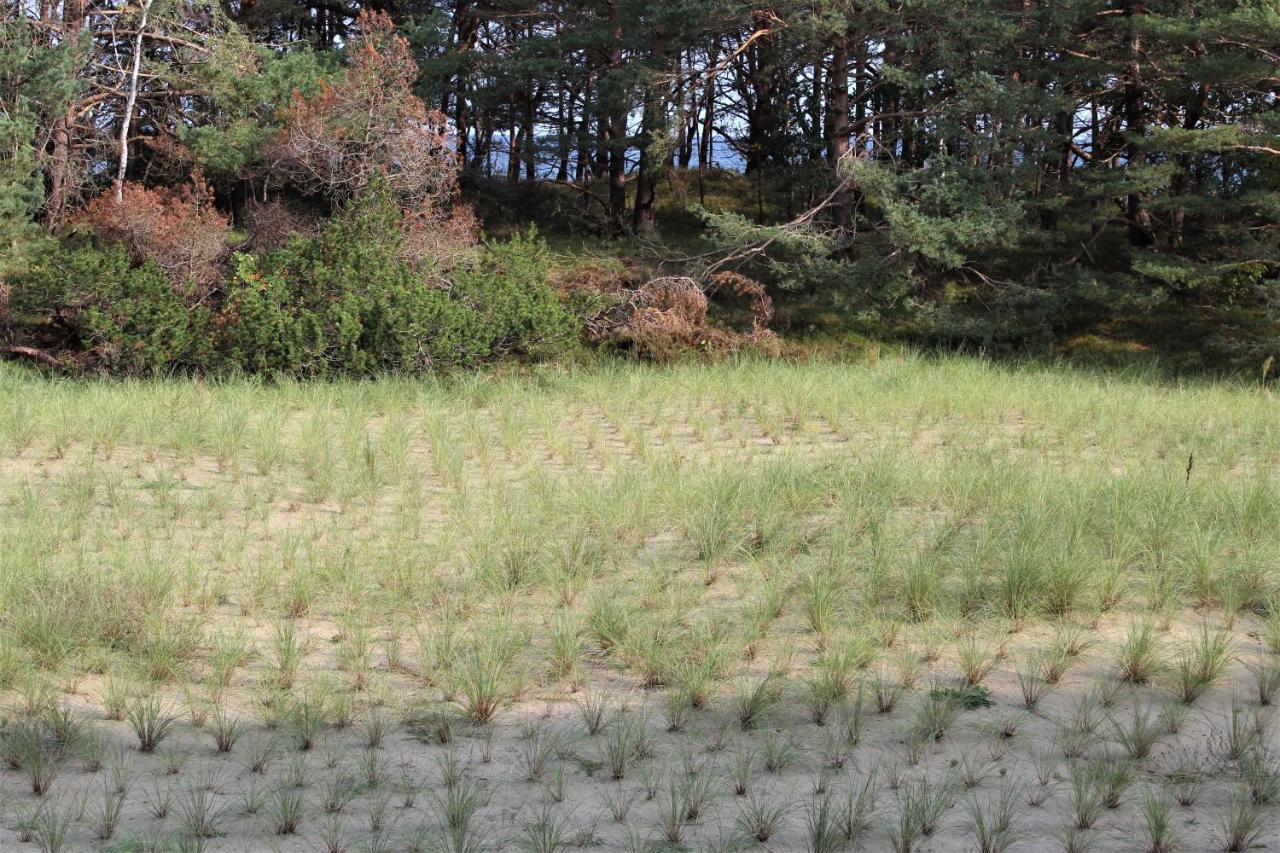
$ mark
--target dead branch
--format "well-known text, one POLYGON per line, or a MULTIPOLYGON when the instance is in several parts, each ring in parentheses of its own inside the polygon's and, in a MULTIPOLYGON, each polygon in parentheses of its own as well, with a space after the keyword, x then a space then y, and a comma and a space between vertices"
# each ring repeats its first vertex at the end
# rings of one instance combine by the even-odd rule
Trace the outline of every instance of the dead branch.
POLYGON ((13 345, 0 348, 0 355, 30 359, 35 360, 55 368, 59 368, 63 365, 52 355, 42 350, 33 347, 13 345))

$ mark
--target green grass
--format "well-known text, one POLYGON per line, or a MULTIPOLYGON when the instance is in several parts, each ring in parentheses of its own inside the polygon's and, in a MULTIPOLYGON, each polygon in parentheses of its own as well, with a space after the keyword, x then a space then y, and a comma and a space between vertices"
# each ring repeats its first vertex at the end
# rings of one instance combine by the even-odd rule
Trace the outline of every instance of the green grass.
MULTIPOLYGON (((944 694, 1013 685, 1003 708, 1063 703, 1083 652, 1097 642, 1111 691, 1164 690, 1168 698, 1212 706, 1233 662, 1234 619, 1266 638, 1280 635, 1272 605, 1280 586, 1280 420, 1274 392, 1240 383, 1163 380, 1154 374, 897 354, 848 362, 557 366, 510 375, 341 383, 52 380, 0 365, 0 689, 15 718, 43 714, 49 689, 91 696, 100 718, 128 721, 138 750, 184 748, 193 726, 201 749, 257 766, 316 757, 351 722, 370 756, 401 722, 438 749, 456 737, 473 742, 521 708, 575 691, 589 746, 551 732, 525 747, 539 779, 559 779, 576 764, 611 785, 648 777, 652 760, 637 754, 652 718, 715 754, 725 737, 791 742, 772 729, 802 724, 825 732, 838 767, 848 759, 838 727, 865 700, 868 725, 920 725, 922 752, 966 725, 951 702, 932 700, 915 684, 923 667, 944 694), (1198 633, 1179 640, 1163 634, 1181 607, 1201 607, 1198 633), (620 716, 630 703, 599 704, 625 690, 662 695, 638 715, 620 716), (1091 633, 1100 621, 1117 628, 1106 640, 1091 633)), ((834 801, 751 800, 747 836, 772 835, 774 823, 831 843, 834 801)), ((1127 699, 1093 716, 1136 761, 1150 751, 1155 717, 1127 699)), ((441 823, 458 843, 472 833, 481 790, 463 779, 440 799, 441 823)), ((984 796, 969 805, 979 844, 997 850, 1010 833, 1001 802, 984 796)), ((903 848, 932 829, 915 811, 944 802, 905 788, 895 844, 903 848)), ((271 784, 265 808, 277 832, 294 832, 303 813, 296 794, 271 784)), ((691 783, 670 779, 669 824, 656 837, 688 836, 691 783)), ((1261 657, 1246 691, 1269 703, 1280 679, 1261 657)), ((1074 808, 1091 824, 1095 780, 1077 777, 1074 808)), ((1249 744, 1242 716, 1223 728, 1243 756, 1249 744)), ((559 836, 555 821, 524 817, 529 834, 559 836)), ((43 763, 48 751, 14 760, 43 782, 43 763)), ((215 805, 192 794, 185 806, 194 821, 215 805)), ((97 823, 114 824, 114 800, 97 823)), ((56 790, 70 771, 47 774, 56 790)))
MULTIPOLYGON (((572 675, 576 656, 565 618, 601 598, 656 615, 631 625, 609 660, 661 684, 678 668, 688 632, 654 647, 645 627, 692 614, 724 584, 761 592, 774 581, 803 592, 794 606, 823 637, 857 627, 853 600, 888 618, 918 623, 980 612, 1018 620, 1114 607, 1115 596, 1160 601, 1179 588, 1242 609, 1264 610, 1275 588, 1273 525, 1280 503, 1273 472, 1280 453, 1280 426, 1272 392, 1227 384, 1164 384, 1148 376, 904 356, 855 365, 750 363, 656 368, 611 364, 588 370, 554 369, 523 376, 319 385, 173 381, 105 383, 45 380, 6 366, 1 372, 0 603, 8 613, 5 670, 100 667, 103 658, 155 681, 171 681, 209 661, 210 611, 228 604, 251 620, 279 619, 273 641, 253 650, 274 663, 279 687, 290 688, 309 649, 297 619, 328 614, 370 632, 345 631, 345 669, 360 688, 370 673, 373 635, 423 625, 423 601, 457 621, 457 642, 467 644, 518 595, 533 603, 514 614, 534 656, 546 654, 552 625, 558 638, 544 672, 572 675)), ((504 690, 506 651, 475 649, 454 680, 472 714, 485 718, 504 690)), ((1145 653, 1130 648, 1131 678, 1144 678, 1145 653)), ((223 681, 243 657, 221 651, 223 681)))

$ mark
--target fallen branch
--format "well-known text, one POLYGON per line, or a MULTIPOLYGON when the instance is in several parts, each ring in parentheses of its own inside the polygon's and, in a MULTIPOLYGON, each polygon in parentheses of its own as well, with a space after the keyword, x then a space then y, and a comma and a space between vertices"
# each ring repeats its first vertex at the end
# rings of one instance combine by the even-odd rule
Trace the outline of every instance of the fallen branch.
POLYGON ((63 365, 52 355, 42 350, 31 347, 14 345, 0 348, 0 355, 33 359, 53 367, 59 368, 63 365))

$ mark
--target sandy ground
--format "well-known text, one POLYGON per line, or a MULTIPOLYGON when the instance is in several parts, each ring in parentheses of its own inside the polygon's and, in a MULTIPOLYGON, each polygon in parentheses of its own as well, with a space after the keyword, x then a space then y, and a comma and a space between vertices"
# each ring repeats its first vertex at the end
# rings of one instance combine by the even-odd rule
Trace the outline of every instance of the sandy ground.
MULTIPOLYGON (((1280 746, 1270 710, 1259 705, 1250 666, 1265 656, 1252 616, 1224 627, 1220 614, 1187 610, 1169 617, 1158 636, 1167 658, 1205 625, 1231 634, 1232 662, 1208 691, 1186 707, 1177 702, 1170 666, 1148 684, 1115 686, 1116 650, 1138 613, 1113 613, 1084 630, 1091 644, 1033 710, 1025 709, 1013 662, 1052 641, 1052 627, 1040 624, 988 640, 1003 642, 1007 654, 985 679, 992 705, 962 712, 940 740, 909 745, 907 729, 931 690, 955 688, 960 674, 954 640, 921 669, 892 712, 879 714, 866 690, 860 737, 840 762, 831 761, 838 725, 816 725, 804 709, 802 666, 786 674, 782 701, 753 731, 742 730, 723 692, 676 731, 667 730, 663 691, 645 691, 610 666, 588 662, 575 688, 530 688, 483 728, 455 721, 448 745, 415 734, 402 720, 417 701, 437 698, 408 668, 389 666, 380 634, 372 680, 349 727, 327 726, 311 750, 297 750, 287 732, 269 729, 260 686, 271 668, 261 657, 238 670, 220 705, 247 727, 229 753, 217 753, 206 726, 209 709, 171 685, 164 700, 180 721, 156 753, 141 753, 128 723, 106 719, 102 677, 56 678, 57 702, 84 716, 106 743, 100 768, 72 758, 60 768, 49 794, 35 797, 23 772, 0 764, 0 850, 38 850, 29 823, 65 828, 64 850, 358 851, 447 849, 440 828, 450 789, 475 792, 481 803, 470 821, 474 849, 726 850, 749 846, 780 851, 813 849, 806 821, 823 795, 839 806, 872 777, 876 808, 849 849, 887 850, 906 795, 923 781, 952 789, 936 826, 912 847, 921 851, 977 851, 968 804, 1015 798, 1013 851, 1148 851, 1143 796, 1172 797, 1175 770, 1193 767, 1201 777, 1192 802, 1169 807, 1178 850, 1222 850, 1222 820, 1231 797, 1243 792, 1241 764, 1226 754, 1231 718, 1261 721, 1255 752, 1265 757, 1280 789, 1280 746), (1138 714, 1172 719, 1112 804, 1074 837, 1073 768, 1121 764, 1117 732, 1138 714), (648 749, 631 759, 621 779, 611 778, 606 754, 613 731, 642 725, 648 749), (672 789, 705 791, 697 816, 682 815, 674 832, 664 817, 672 789), (596 736, 586 733, 580 705, 598 692, 608 697, 612 721, 596 736), (743 838, 741 815, 755 806, 780 814, 767 840, 743 838), (390 723, 378 748, 369 751, 363 723, 376 712, 390 723), (301 798, 301 817, 291 832, 279 833, 279 804, 301 798), (109 838, 98 838, 102 809, 122 797, 118 819, 109 838), (733 790, 743 754, 753 755, 745 796, 733 790), (208 838, 184 841, 198 811, 207 817, 208 838), (548 742, 546 767, 531 780, 528 757, 548 742), (1091 731, 1070 735, 1082 704, 1096 722, 1091 731), (789 755, 776 770, 765 767, 769 753, 789 755)), ((475 489, 546 471, 590 480, 665 453, 676 466, 794 454, 802 458, 844 459, 882 444, 913 454, 957 454, 988 447, 1009 458, 1029 453, 1048 465, 1078 461, 1076 451, 1056 453, 1052 436, 1028 431, 1016 417, 968 431, 933 422, 889 432, 853 421, 836 428, 818 417, 771 426, 741 413, 708 408, 697 423, 655 412, 625 424, 589 408, 575 419, 521 428, 533 449, 515 466, 498 422, 481 417, 449 424, 454 436, 467 438, 464 482, 475 489)), ((120 448, 111 458, 74 444, 55 456, 43 445, 0 459, 0 482, 32 481, 66 504, 58 490, 95 466, 121 478, 135 491, 142 518, 168 518, 161 530, 198 553, 231 551, 238 565, 251 565, 260 547, 346 525, 375 540, 382 524, 404 519, 399 495, 387 494, 354 511, 331 489, 316 497, 299 457, 264 475, 249 461, 120 448)), ((448 529, 454 490, 430 447, 415 439, 404 459, 420 476, 413 513, 426 530, 448 529)), ((203 613, 206 632, 243 626, 260 651, 269 646, 272 617, 244 606, 245 589, 224 578, 203 613)), ((338 627, 320 614, 297 620, 312 642, 302 669, 309 678, 345 679, 336 659, 338 627)), ((865 678, 925 647, 908 627, 865 678)), ((1262 803, 1261 845, 1280 844, 1274 805, 1262 803)), ((5 717, 23 716, 21 689, 0 696, 5 717)), ((294 416, 284 427, 291 445, 308 424, 294 416)), ((1125 461, 1099 457, 1090 463, 1122 475, 1125 461)), ((796 643, 813 643, 800 624, 785 623, 796 643)), ((739 594, 726 582, 706 599, 739 594)), ((358 452, 336 467, 343 477, 358 452)), ((645 547, 666 548, 673 536, 645 547)))
MULTIPOLYGON (((99 683, 87 678, 66 702, 92 719, 109 744, 103 768, 92 772, 80 762, 68 762, 45 798, 32 797, 23 776, 8 769, 0 777, 4 817, 0 849, 24 849, 20 821, 42 806, 72 817, 64 850, 173 848, 189 811, 202 805, 216 817, 208 850, 415 849, 435 849, 446 771, 473 781, 485 799, 472 824, 492 850, 521 847, 545 807, 562 825, 565 847, 725 849, 738 834, 738 816, 751 797, 786 810, 768 840, 754 845, 767 850, 811 850, 805 816, 821 790, 830 790, 837 801, 876 768, 877 806, 868 829, 851 849, 889 850, 887 830, 897 819, 900 797, 915 779, 952 780, 955 800, 917 850, 977 850, 965 803, 969 797, 984 801, 1010 786, 1017 797, 1015 851, 1061 850, 1073 817, 1070 764, 1121 756, 1111 721, 1177 706, 1167 672, 1150 684, 1119 686, 1110 707, 1096 707, 1097 730, 1080 741, 1079 756, 1068 760, 1062 737, 1078 707, 1113 673, 1115 647, 1127 622, 1099 624, 1095 642, 1031 713, 1025 709, 1011 662, 1023 648, 1045 644, 1043 631, 1006 636, 1009 656, 986 679, 993 706, 964 711, 942 739, 923 746, 916 764, 904 737, 913 709, 933 687, 957 684, 957 664, 946 655, 926 667, 892 712, 880 715, 868 698, 861 737, 843 767, 830 767, 825 757, 837 726, 813 724, 795 695, 785 697, 764 725, 743 732, 725 701, 691 715, 683 732, 667 731, 658 694, 630 689, 605 669, 593 675, 595 695, 608 695, 613 720, 598 735, 587 735, 579 705, 586 694, 527 694, 482 730, 457 722, 449 745, 428 742, 394 723, 378 749, 368 752, 362 727, 328 728, 310 751, 298 751, 254 717, 251 669, 227 695, 250 724, 229 754, 215 753, 212 737, 185 718, 155 754, 140 753, 128 724, 104 719, 99 683), (679 845, 666 842, 662 813, 670 786, 688 777, 706 779, 707 803, 695 820, 682 820, 679 845), (622 780, 613 780, 603 756, 610 730, 638 720, 649 734, 650 756, 631 761, 622 780), (277 835, 272 802, 278 790, 299 786, 306 807, 296 833, 277 835), (125 792, 120 824, 108 842, 93 837, 97 813, 114 789, 125 792), (527 778, 529 744, 551 740, 557 744, 539 781, 527 778), (734 769, 744 750, 756 752, 747 796, 734 795, 734 769), (766 753, 784 742, 793 746, 787 765, 772 772, 764 767, 766 753), (263 742, 282 740, 262 773, 248 767, 263 742), (340 779, 352 779, 350 799, 337 810, 326 802, 340 779)), ((1178 766, 1198 767, 1205 775, 1193 804, 1172 807, 1172 824, 1182 850, 1222 850, 1220 823, 1232 791, 1240 788, 1240 770, 1222 754, 1232 705, 1260 714, 1246 662, 1263 653, 1243 621, 1232 628, 1235 659, 1221 680, 1182 713, 1176 733, 1164 729, 1149 756, 1134 762, 1132 778, 1115 808, 1104 808, 1084 839, 1091 850, 1144 850, 1143 791, 1171 792, 1168 778, 1178 766)), ((1197 614, 1185 614, 1161 638, 1170 649, 1204 623, 1197 614)), ((411 695, 419 689, 407 675, 386 671, 384 687, 393 695, 411 695)), ((1275 727, 1268 726, 1265 735, 1275 747, 1275 727)), ((1277 838, 1269 826, 1263 841, 1277 838)))

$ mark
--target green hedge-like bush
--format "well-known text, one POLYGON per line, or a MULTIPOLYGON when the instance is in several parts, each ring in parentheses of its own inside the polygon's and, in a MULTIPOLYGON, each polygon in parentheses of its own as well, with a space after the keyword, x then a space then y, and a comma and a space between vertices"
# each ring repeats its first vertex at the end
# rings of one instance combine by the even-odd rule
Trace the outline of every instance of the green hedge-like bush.
POLYGON ((319 235, 295 238, 283 248, 262 256, 235 255, 231 277, 201 299, 171 285, 150 262, 134 267, 122 247, 82 243, 65 247, 29 269, 17 282, 12 311, 26 320, 21 329, 29 338, 91 366, 119 374, 139 375, 181 371, 233 371, 301 376, 367 375, 390 372, 415 373, 472 365, 505 355, 540 356, 568 346, 575 339, 576 321, 558 301, 548 283, 549 264, 544 243, 533 235, 482 246, 472 262, 445 274, 401 258, 401 212, 386 192, 376 187, 329 222, 319 235))
POLYGON ((219 345, 228 365, 252 372, 269 372, 305 376, 372 373, 390 371, 417 372, 457 362, 469 318, 465 306, 453 300, 445 290, 428 284, 420 273, 395 258, 398 222, 386 221, 384 212, 364 206, 333 222, 316 238, 297 238, 283 248, 260 258, 237 255, 235 273, 227 284, 219 319, 219 345))
POLYGON ((573 321, 548 287, 545 246, 532 236, 485 247, 475 265, 451 271, 447 280, 399 260, 400 223, 398 210, 382 195, 375 193, 356 203, 315 238, 300 238, 260 259, 240 254, 219 315, 220 347, 229 365, 249 371, 311 376, 389 372, 417 372, 469 365, 505 354, 536 354, 566 344, 573 336, 573 321))
POLYGON ((122 246, 81 244, 63 247, 30 264, 23 275, 14 278, 11 309, 16 319, 29 325, 43 322, 39 334, 63 338, 59 343, 76 349, 90 365, 113 373, 136 375, 202 368, 213 362, 211 311, 176 291, 158 268, 148 262, 134 267, 122 246))
POLYGON ((517 235, 506 242, 486 244, 476 264, 453 274, 453 292, 477 317, 477 327, 473 333, 487 342, 487 348, 492 355, 534 355, 551 354, 562 349, 576 338, 578 322, 553 293, 548 283, 550 264, 545 243, 532 232, 527 235, 517 235))

